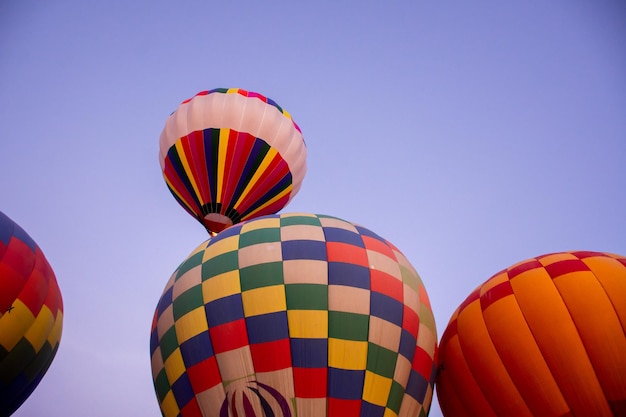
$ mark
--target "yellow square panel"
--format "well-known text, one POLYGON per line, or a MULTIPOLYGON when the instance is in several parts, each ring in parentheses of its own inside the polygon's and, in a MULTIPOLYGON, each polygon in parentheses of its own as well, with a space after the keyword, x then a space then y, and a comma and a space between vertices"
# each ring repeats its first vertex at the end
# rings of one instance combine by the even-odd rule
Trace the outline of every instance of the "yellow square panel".
POLYGON ((287 310, 288 317, 289 335, 293 338, 328 338, 328 311, 322 310, 287 310))
POLYGON ((284 285, 273 285, 275 286, 262 287, 249 290, 242 292, 242 300, 245 317, 249 317, 269 313, 286 310, 286 301, 284 285))
POLYGON ((276 217, 277 218, 271 218, 257 219, 253 222, 247 222, 243 224, 240 233, 241 234, 254 230, 272 228, 276 228, 276 229, 280 228, 280 218, 276 217))
POLYGON ((215 276, 203 282, 202 285, 203 300, 205 304, 212 301, 241 292, 240 279, 238 270, 233 270, 215 276))
POLYGON ((208 331, 208 326, 204 307, 198 307, 179 318, 175 323, 175 328, 177 339, 180 344, 204 331, 208 331))
POLYGON ((164 417, 177 417, 179 414, 179 409, 177 403, 175 399, 172 391, 170 389, 165 396, 161 404, 161 409, 163 413, 164 417))
POLYGON ((340 369, 357 370, 365 370, 367 362, 368 342, 364 341, 356 341, 332 338, 328 338, 328 362, 329 366, 340 369))
MULTIPOLYGON (((220 254, 236 251, 239 245, 239 235, 234 235, 229 237, 221 239, 212 243, 210 249, 204 250, 203 255, 203 262, 220 254)), ((204 244, 200 246, 205 249, 206 245, 204 244)))
POLYGON ((381 376, 370 371, 366 371, 363 392, 363 399, 371 403, 381 406, 386 406, 392 383, 392 379, 381 376))
POLYGON ((185 371, 185 367, 181 353, 179 348, 177 348, 167 359, 164 363, 165 370, 170 386, 174 384, 178 379, 185 371))

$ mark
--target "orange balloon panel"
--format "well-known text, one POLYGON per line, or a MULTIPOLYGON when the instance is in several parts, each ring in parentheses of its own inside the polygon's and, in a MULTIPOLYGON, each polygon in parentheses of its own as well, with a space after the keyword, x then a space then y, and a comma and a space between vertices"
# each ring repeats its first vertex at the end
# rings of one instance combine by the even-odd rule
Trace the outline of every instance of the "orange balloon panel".
POLYGON ((626 415, 626 257, 606 253, 577 251, 544 255, 518 263, 496 274, 476 289, 455 311, 442 337, 438 354, 438 373, 436 387, 441 408, 444 416, 609 416, 626 415))

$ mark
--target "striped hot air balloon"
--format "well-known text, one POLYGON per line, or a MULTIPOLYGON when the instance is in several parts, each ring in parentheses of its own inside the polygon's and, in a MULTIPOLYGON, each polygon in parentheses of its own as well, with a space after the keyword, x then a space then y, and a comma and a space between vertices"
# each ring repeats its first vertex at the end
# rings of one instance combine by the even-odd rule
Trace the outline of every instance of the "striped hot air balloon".
POLYGON ((476 289, 460 306, 453 315, 441 339, 438 360, 437 395, 444 415, 457 417, 536 416, 626 416, 626 257, 605 253, 577 251, 544 255, 518 263, 496 274, 476 289))
POLYGON ((63 307, 61 295, 54 273, 41 250, 33 240, 23 229, 0 211, 0 416, 10 416, 27 399, 37 386, 49 367, 57 351, 62 331, 63 307))
POLYGON ((270 99, 260 94, 239 89, 216 89, 202 92, 184 102, 168 118, 160 137, 160 164, 167 186, 181 206, 214 234, 235 223, 264 215, 276 213, 284 207, 298 191, 306 171, 306 148, 300 129, 287 112, 270 99))
POLYGON ((397 248, 370 230, 334 217, 299 213, 266 216, 232 226, 201 245, 180 265, 167 284, 155 313, 150 341, 155 390, 164 417, 257 416, 278 417, 427 416, 433 395, 434 365, 437 338, 434 320, 426 291, 417 272, 397 248))

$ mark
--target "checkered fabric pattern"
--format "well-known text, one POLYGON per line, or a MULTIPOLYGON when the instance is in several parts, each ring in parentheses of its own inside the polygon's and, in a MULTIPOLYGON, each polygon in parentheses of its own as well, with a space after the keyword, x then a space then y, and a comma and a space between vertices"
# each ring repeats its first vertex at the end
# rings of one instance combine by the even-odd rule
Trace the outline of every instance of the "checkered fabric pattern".
POLYGON ((437 338, 434 320, 425 289, 416 271, 397 248, 369 230, 334 217, 300 213, 267 216, 232 226, 198 247, 180 266, 168 282, 155 312, 151 336, 152 368, 156 393, 164 416, 332 416, 426 416, 433 394, 434 362, 437 338))
POLYGON ((58 348, 62 330, 63 308, 61 294, 52 269, 38 246, 26 232, 8 217, 0 212, 0 416, 9 416, 24 402, 37 386, 53 360, 58 348))
POLYGON ((552 416, 626 416, 626 257, 614 254, 585 251, 573 251, 549 254, 526 260, 497 273, 471 293, 453 315, 441 339, 438 358, 437 394, 444 415, 517 416, 547 415, 552 416))

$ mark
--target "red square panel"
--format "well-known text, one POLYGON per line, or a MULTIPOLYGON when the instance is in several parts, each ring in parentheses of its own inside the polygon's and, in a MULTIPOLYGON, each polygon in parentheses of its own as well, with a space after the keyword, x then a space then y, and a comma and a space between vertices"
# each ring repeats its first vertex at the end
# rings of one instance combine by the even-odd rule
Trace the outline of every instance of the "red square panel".
POLYGON ((267 372, 285 369, 291 367, 291 356, 289 338, 280 340, 250 345, 251 353, 254 363, 255 371, 260 372, 267 372))
POLYGON ((217 354, 225 352, 248 345, 248 340, 245 320, 244 318, 216 326, 209 329, 214 351, 217 354))
POLYGON ((295 396, 301 398, 326 398, 327 394, 327 368, 301 368, 293 367, 295 396))

